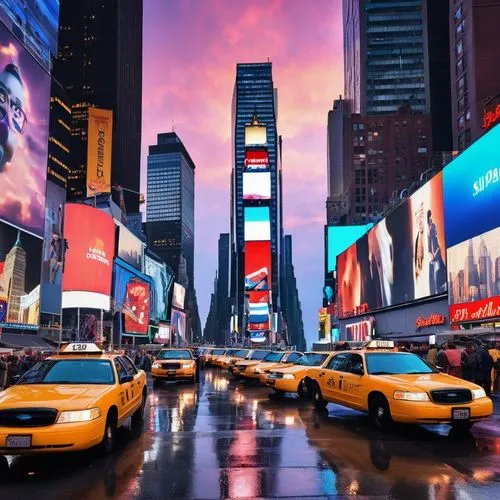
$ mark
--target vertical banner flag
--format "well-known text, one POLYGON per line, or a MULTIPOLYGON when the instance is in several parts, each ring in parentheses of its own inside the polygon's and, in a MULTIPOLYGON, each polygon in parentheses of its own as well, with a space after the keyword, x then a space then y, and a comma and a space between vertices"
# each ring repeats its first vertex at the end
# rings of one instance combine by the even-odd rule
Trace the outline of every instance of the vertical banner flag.
POLYGON ((93 196, 99 193, 111 193, 111 166, 112 144, 113 113, 112 110, 99 109, 92 107, 88 109, 88 137, 87 160, 87 197, 93 196))

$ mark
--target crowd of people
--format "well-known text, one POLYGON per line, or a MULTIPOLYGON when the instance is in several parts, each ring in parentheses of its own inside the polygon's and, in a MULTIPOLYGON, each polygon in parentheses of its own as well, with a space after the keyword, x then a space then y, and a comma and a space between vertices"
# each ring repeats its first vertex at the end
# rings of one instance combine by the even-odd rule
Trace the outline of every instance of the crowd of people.
POLYGON ((14 384, 16 380, 30 369, 38 362, 46 357, 46 355, 40 352, 35 353, 23 354, 15 354, 3 356, 0 356, 0 391, 14 384))

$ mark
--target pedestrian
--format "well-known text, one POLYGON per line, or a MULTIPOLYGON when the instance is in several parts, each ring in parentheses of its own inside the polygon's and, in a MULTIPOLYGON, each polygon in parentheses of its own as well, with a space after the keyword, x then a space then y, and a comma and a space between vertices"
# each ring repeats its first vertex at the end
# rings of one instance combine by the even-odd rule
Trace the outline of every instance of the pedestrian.
POLYGON ((448 364, 448 359, 445 352, 445 346, 441 346, 437 354, 437 362, 436 366, 440 368, 442 371, 446 372, 448 368, 449 362, 448 364))
POLYGON ((7 385, 7 363, 4 357, 0 358, 0 390, 3 390, 7 385))
POLYGON ((437 363, 438 356, 438 352, 437 348, 435 344, 429 345, 429 349, 427 355, 427 361, 431 364, 435 366, 437 363))
POLYGON ((487 396, 491 396, 492 372, 494 364, 492 356, 491 356, 482 343, 477 350, 479 356, 481 360, 481 368, 480 366, 481 374, 481 382, 480 384, 486 392, 487 396))
POLYGON ((447 360, 447 368, 446 373, 453 376, 461 378, 461 350, 457 349, 454 343, 448 342, 447 346, 444 352, 447 360))
POLYGON ((500 390, 500 343, 496 343, 496 345, 492 343, 491 347, 488 352, 491 356, 493 360, 492 379, 492 392, 494 393, 500 390))

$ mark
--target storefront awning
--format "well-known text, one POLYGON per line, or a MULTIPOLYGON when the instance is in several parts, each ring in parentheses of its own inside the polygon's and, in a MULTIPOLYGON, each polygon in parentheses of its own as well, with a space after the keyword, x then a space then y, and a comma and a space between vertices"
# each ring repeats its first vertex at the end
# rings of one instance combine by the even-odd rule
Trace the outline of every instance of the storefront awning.
POLYGON ((0 336, 0 347, 17 349, 54 350, 55 346, 44 338, 36 335, 31 335, 7 333, 2 333, 0 336))

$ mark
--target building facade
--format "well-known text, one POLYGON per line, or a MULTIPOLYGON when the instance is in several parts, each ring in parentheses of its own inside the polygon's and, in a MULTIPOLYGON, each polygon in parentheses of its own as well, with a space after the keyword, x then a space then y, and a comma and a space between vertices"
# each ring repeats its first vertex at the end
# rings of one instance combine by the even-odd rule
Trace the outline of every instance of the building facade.
MULTIPOLYGON (((69 199, 86 197, 87 134, 88 126, 88 107, 94 107, 113 110, 113 138, 111 183, 139 193, 140 187, 140 156, 142 100, 142 0, 111 0, 104 2, 96 0, 84 0, 77 2, 70 0, 60 0, 59 56, 54 65, 53 73, 56 80, 61 83, 68 95, 71 103, 71 160, 68 178, 69 199)), ((127 190, 124 194, 127 211, 139 212, 139 195, 127 190)))
MULTIPOLYGON (((493 111, 493 116, 496 117, 496 106, 499 102, 498 97, 500 93, 500 71, 497 64, 500 35, 498 28, 498 21, 500 14, 500 0, 449 0, 449 7, 451 70, 453 149, 462 151, 483 134, 486 129, 492 124, 488 122, 487 113, 493 111), (490 104, 493 100, 494 105, 490 110, 490 104)), ((500 113, 496 120, 500 119, 500 113)))

